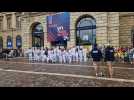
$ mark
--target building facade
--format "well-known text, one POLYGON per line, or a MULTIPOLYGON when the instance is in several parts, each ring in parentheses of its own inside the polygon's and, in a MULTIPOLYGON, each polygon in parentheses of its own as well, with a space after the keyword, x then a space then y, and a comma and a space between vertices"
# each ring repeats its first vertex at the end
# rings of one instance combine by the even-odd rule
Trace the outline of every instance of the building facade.
MULTIPOLYGON (((70 31, 69 40, 65 42, 68 48, 73 46, 80 45, 85 45, 85 46, 91 45, 94 43, 96 43, 100 45, 104 45, 108 43, 112 45, 117 47, 122 46, 134 46, 134 13, 132 12, 69 12, 69 23, 70 21, 69 28, 69 33, 70 31), (86 40, 90 39, 84 44, 82 41, 88 39, 86 40)), ((48 40, 48 21, 47 17, 49 16, 53 16, 62 14, 62 12, 1 12, 0 15, 0 47, 5 48, 19 48, 26 49, 37 45, 34 44, 39 43, 38 46, 46 47, 46 46, 50 47, 56 44, 49 41, 48 40), (37 30, 35 29, 40 29, 40 36, 39 34, 33 35, 33 33, 39 33, 35 31, 37 30)))

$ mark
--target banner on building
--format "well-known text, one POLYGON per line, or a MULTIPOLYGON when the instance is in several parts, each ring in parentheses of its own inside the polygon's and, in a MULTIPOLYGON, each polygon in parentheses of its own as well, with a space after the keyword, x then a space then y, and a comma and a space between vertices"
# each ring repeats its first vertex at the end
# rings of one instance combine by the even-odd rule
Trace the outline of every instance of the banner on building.
POLYGON ((64 13, 60 13, 55 15, 47 16, 47 34, 48 32, 47 38, 49 42, 60 41, 64 41, 69 39, 70 31, 70 16, 69 12, 62 12, 64 13))

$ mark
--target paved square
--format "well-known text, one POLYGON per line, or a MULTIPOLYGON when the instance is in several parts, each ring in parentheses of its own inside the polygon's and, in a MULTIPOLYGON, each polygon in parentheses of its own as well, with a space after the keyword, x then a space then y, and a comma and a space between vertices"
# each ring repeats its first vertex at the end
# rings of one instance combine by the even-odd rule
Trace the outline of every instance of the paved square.
POLYGON ((113 87, 117 86, 126 87, 133 87, 134 85, 134 69, 133 67, 128 65, 120 66, 115 65, 114 68, 114 75, 112 79, 108 78, 107 72, 107 68, 104 66, 101 68, 104 74, 104 77, 102 77, 96 78, 94 75, 94 70, 93 66, 89 65, 89 66, 85 64, 86 65, 77 65, 59 64, 55 64, 35 63, 29 63, 26 61, 20 60, 16 61, 18 60, 2 61, 1 59, 0 64, 0 86, 3 87, 28 87, 73 87, 97 87, 113 87))

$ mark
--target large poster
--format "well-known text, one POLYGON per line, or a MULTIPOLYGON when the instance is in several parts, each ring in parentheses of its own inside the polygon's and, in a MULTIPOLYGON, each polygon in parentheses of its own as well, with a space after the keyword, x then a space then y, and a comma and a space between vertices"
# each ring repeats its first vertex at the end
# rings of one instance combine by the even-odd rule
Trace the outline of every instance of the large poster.
POLYGON ((69 39, 70 29, 70 16, 69 12, 62 12, 64 13, 60 13, 55 15, 47 16, 47 34, 48 32, 47 38, 49 42, 58 41, 64 41, 69 39))

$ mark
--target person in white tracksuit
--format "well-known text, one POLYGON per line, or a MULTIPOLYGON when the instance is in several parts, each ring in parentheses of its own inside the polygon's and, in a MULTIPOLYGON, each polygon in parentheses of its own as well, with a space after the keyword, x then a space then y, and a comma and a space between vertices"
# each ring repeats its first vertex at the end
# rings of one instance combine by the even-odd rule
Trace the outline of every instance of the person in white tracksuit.
POLYGON ((53 50, 53 63, 56 63, 57 61, 57 52, 56 48, 54 49, 53 50))
POLYGON ((37 55, 36 53, 37 61, 38 63, 40 59, 40 49, 37 49, 37 53, 36 51, 37 55))
POLYGON ((133 52, 133 65, 134 63, 134 50, 133 52))
POLYGON ((68 48, 66 51, 65 57, 66 55, 66 63, 69 63, 70 65, 71 61, 71 56, 68 48))
POLYGON ((54 56, 54 51, 55 50, 51 49, 51 61, 53 64, 55 59, 54 56))
POLYGON ((50 59, 50 49, 48 49, 48 54, 47 59, 47 63, 49 63, 50 59))
POLYGON ((75 53, 76 63, 80 62, 79 61, 79 58, 78 49, 77 47, 75 53))
POLYGON ((58 52, 59 54, 59 48, 56 48, 55 52, 56 54, 56 63, 59 63, 59 57, 58 52))
POLYGON ((38 58, 39 56, 38 62, 42 61, 41 60, 41 56, 42 58, 41 53, 41 49, 38 49, 38 58))
POLYGON ((69 63, 69 50, 67 49, 65 53, 66 63, 69 63))
POLYGON ((76 61, 75 58, 75 47, 74 47, 72 48, 71 49, 72 61, 75 62, 76 61))
POLYGON ((79 50, 79 60, 81 64, 83 61, 83 51, 81 47, 79 50))
POLYGON ((52 62, 52 50, 50 49, 49 48, 48 53, 47 62, 50 63, 48 62, 52 62))
POLYGON ((32 49, 30 47, 28 51, 29 62, 33 61, 32 60, 32 49))
POLYGON ((87 52, 85 48, 83 51, 84 62, 87 62, 87 52))
POLYGON ((41 49, 41 56, 40 54, 41 58, 41 60, 40 58, 41 62, 44 62, 45 60, 44 54, 45 56, 44 52, 45 53, 44 49, 41 49))
POLYGON ((34 48, 32 46, 32 62, 34 62, 34 48))
POLYGON ((56 62, 55 61, 54 51, 55 50, 51 49, 51 58, 52 56, 51 60, 52 58, 52 63, 56 62))
POLYGON ((36 49, 35 47, 33 53, 34 57, 33 55, 34 61, 35 63, 36 61, 36 49))
POLYGON ((62 57, 64 65, 66 62, 66 50, 64 49, 62 53, 62 57))
POLYGON ((72 58, 71 47, 68 52, 68 56, 69 64, 73 63, 72 62, 72 58))
POLYGON ((62 61, 62 50, 60 48, 58 52, 59 58, 59 63, 62 63, 63 59, 62 61))
POLYGON ((62 63, 61 53, 61 49, 59 47, 57 50, 57 59, 58 63, 62 63))
POLYGON ((58 62, 59 64, 59 59, 58 52, 59 48, 57 48, 55 49, 56 59, 56 64, 58 62))

